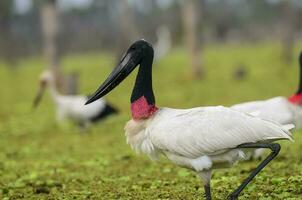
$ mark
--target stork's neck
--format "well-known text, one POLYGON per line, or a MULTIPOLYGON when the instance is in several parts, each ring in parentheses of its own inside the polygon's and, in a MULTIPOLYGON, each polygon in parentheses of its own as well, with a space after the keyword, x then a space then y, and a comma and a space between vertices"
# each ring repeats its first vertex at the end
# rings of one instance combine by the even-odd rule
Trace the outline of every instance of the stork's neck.
POLYGON ((296 93, 298 96, 298 94, 302 94, 302 54, 300 54, 299 59, 299 68, 300 66, 299 73, 299 87, 296 93))
POLYGON ((302 106, 302 94, 296 94, 288 98, 288 101, 293 104, 300 105, 302 106))
POLYGON ((131 99, 131 106, 132 118, 137 120, 144 119, 145 119, 151 116, 157 111, 157 107, 155 105, 155 99, 153 91, 152 82, 152 69, 153 55, 153 51, 151 52, 147 52, 147 55, 142 59, 136 79, 136 81, 132 92, 131 99))
POLYGON ((288 98, 288 101, 294 104, 298 105, 302 105, 302 52, 299 57, 299 68, 300 66, 299 73, 299 86, 297 92, 292 96, 288 98))
POLYGON ((57 103, 58 99, 60 95, 56 87, 55 79, 54 78, 50 78, 48 81, 50 92, 51 96, 53 99, 53 101, 57 103))

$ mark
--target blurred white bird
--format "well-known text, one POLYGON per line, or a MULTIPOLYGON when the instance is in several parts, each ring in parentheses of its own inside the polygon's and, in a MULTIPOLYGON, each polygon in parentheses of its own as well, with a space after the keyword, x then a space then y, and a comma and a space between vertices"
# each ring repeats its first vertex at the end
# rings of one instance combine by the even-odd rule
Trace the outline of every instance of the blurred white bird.
POLYGON ((138 73, 131 97, 131 105, 132 119, 127 123, 125 128, 127 140, 131 147, 137 151, 147 154, 150 158, 155 159, 162 154, 175 164, 196 171, 203 181, 207 200, 211 199, 210 184, 211 174, 213 169, 229 166, 244 157, 244 153, 250 149, 262 147, 271 149, 271 153, 229 197, 231 199, 237 199, 240 193, 251 180, 279 153, 280 145, 272 142, 283 139, 291 140, 289 129, 293 128, 293 125, 289 125, 283 126, 277 123, 265 120, 221 106, 213 107, 202 107, 187 109, 157 108, 155 105, 155 99, 152 87, 152 65, 154 53, 151 44, 142 39, 132 44, 118 65, 90 99, 85 104, 91 103, 102 97, 111 91, 129 75, 134 70, 136 66, 140 65, 138 73))
POLYGON ((42 73, 40 77, 40 81, 39 82, 40 88, 34 101, 34 107, 37 107, 44 93, 46 86, 49 87, 52 99, 55 104, 56 108, 56 118, 58 121, 62 121, 66 119, 70 119, 71 120, 83 128, 87 128, 91 123, 96 122, 112 114, 117 113, 117 109, 107 103, 104 99, 100 99, 92 104, 88 106, 84 106, 85 102, 87 101, 89 97, 80 95, 60 95, 56 89, 54 76, 51 72, 47 70, 42 73))
MULTIPOLYGON (((259 112, 258 117, 265 119, 272 120, 284 125, 287 124, 294 124, 296 128, 300 128, 302 124, 302 51, 299 56, 300 72, 300 77, 299 86, 297 92, 289 98, 285 97, 276 97, 266 100, 254 101, 237 104, 232 106, 231 108, 239 111, 248 113, 259 112)), ((264 150, 262 149, 256 149, 252 156, 255 159, 261 158, 263 154, 264 150)))

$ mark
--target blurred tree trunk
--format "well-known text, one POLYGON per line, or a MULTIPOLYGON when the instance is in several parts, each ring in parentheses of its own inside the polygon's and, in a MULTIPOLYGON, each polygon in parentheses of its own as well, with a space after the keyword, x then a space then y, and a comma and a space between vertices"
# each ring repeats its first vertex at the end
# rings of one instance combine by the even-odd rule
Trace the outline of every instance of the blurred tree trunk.
POLYGON ((289 1, 283 1, 281 7, 283 15, 282 30, 282 50, 281 54, 284 61, 289 64, 290 63, 293 61, 294 38, 295 26, 295 19, 296 15, 295 14, 295 10, 293 7, 292 3, 289 1))
POLYGON ((72 73, 65 75, 64 84, 65 88, 64 86, 64 91, 66 95, 74 95, 78 94, 78 90, 79 74, 76 72, 72 72, 72 73))
POLYGON ((186 43, 190 56, 192 75, 196 78, 200 78, 203 74, 203 70, 201 60, 200 46, 199 44, 197 30, 197 14, 196 10, 198 6, 197 5, 198 0, 188 0, 184 2, 182 6, 183 10, 183 22, 184 32, 186 43))
POLYGON ((134 12, 130 5, 128 0, 123 0, 122 2, 121 0, 122 8, 122 12, 119 23, 120 30, 119 31, 120 33, 118 38, 119 38, 117 50, 117 59, 120 59, 122 55, 127 49, 129 46, 131 42, 133 42, 138 39, 139 34, 136 25, 134 18, 134 12))
POLYGON ((11 29, 12 6, 13 1, 9 0, 1 0, 0 3, 0 51, 0 55, 7 64, 7 65, 11 67, 15 67, 17 63, 17 58, 15 50, 16 50, 14 46, 13 45, 13 41, 11 29))
POLYGON ((56 0, 45 0, 45 1, 41 9, 41 17, 42 29, 44 40, 44 52, 47 63, 49 68, 53 73, 55 76, 57 88, 61 91, 63 90, 63 76, 60 69, 60 59, 58 43, 59 27, 59 14, 56 5, 56 0))

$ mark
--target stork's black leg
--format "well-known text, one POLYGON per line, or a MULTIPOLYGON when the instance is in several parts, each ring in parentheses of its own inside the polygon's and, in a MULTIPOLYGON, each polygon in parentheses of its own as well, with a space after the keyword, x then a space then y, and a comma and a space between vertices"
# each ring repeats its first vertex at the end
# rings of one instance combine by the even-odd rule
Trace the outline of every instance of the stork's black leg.
POLYGON ((271 153, 258 165, 256 169, 255 168, 249 176, 249 177, 245 179, 241 185, 233 192, 231 194, 229 197, 229 199, 233 200, 238 198, 239 195, 242 191, 257 174, 271 161, 277 156, 281 148, 281 147, 279 144, 275 143, 263 143, 265 144, 259 143, 249 143, 247 144, 240 145, 236 148, 269 148, 271 151, 271 153))
POLYGON ((211 182, 210 184, 211 180, 211 176, 212 174, 211 170, 204 170, 199 172, 199 175, 202 180, 203 181, 205 194, 206 200, 210 200, 212 199, 211 196, 211 186, 210 188, 211 182))
POLYGON ((206 200, 211 200, 212 198, 211 197, 211 193, 210 184, 205 184, 207 185, 204 185, 205 194, 206 196, 206 200))

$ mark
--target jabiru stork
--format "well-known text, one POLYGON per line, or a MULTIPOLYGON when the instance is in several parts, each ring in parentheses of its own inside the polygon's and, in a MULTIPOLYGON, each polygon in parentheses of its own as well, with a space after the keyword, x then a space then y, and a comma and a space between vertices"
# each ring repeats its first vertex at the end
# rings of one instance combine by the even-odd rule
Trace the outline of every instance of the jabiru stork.
POLYGON ((82 128, 86 128, 92 123, 99 121, 112 114, 117 113, 117 109, 110 104, 104 99, 100 99, 92 104, 88 106, 84 106, 85 102, 87 101, 89 97, 81 95, 61 95, 57 90, 55 84, 55 80, 52 72, 46 70, 40 75, 40 79, 39 83, 40 87, 33 104, 34 107, 37 107, 43 96, 46 86, 49 87, 52 99, 55 104, 56 108, 56 119, 60 122, 66 119, 70 119, 82 128))
MULTIPOLYGON (((234 109, 243 112, 251 113, 258 112, 258 117, 265 119, 272 120, 284 125, 289 124, 294 124, 296 128, 301 128, 302 122, 302 51, 299 56, 299 65, 300 69, 299 78, 299 84, 298 89, 295 94, 289 97, 285 97, 281 96, 272 98, 265 100, 247 102, 238 104, 232 106, 230 107, 234 109)), ((252 156, 255 160, 261 157, 264 151, 263 149, 256 149, 252 156)))
POLYGON ((257 174, 271 161, 278 155, 280 148, 280 144, 272 142, 283 139, 291 141, 291 136, 289 130, 295 126, 290 124, 283 126, 277 123, 261 119, 223 106, 207 107, 201 107, 186 109, 160 108, 156 106, 152 85, 152 66, 154 53, 152 45, 144 40, 139 40, 132 44, 118 64, 109 76, 86 103, 89 104, 101 98, 107 94, 123 81, 138 65, 140 65, 131 97, 131 107, 132 119, 125 125, 125 134, 128 142, 135 151, 147 154, 152 159, 157 159, 160 154, 164 155, 175 164, 196 171, 204 183, 205 194, 207 199, 211 199, 210 183, 212 170, 230 165, 244 157, 244 153, 250 149, 257 148, 267 148, 271 150, 271 154, 264 160, 257 167, 229 197, 231 199, 237 199, 240 193, 257 174))

